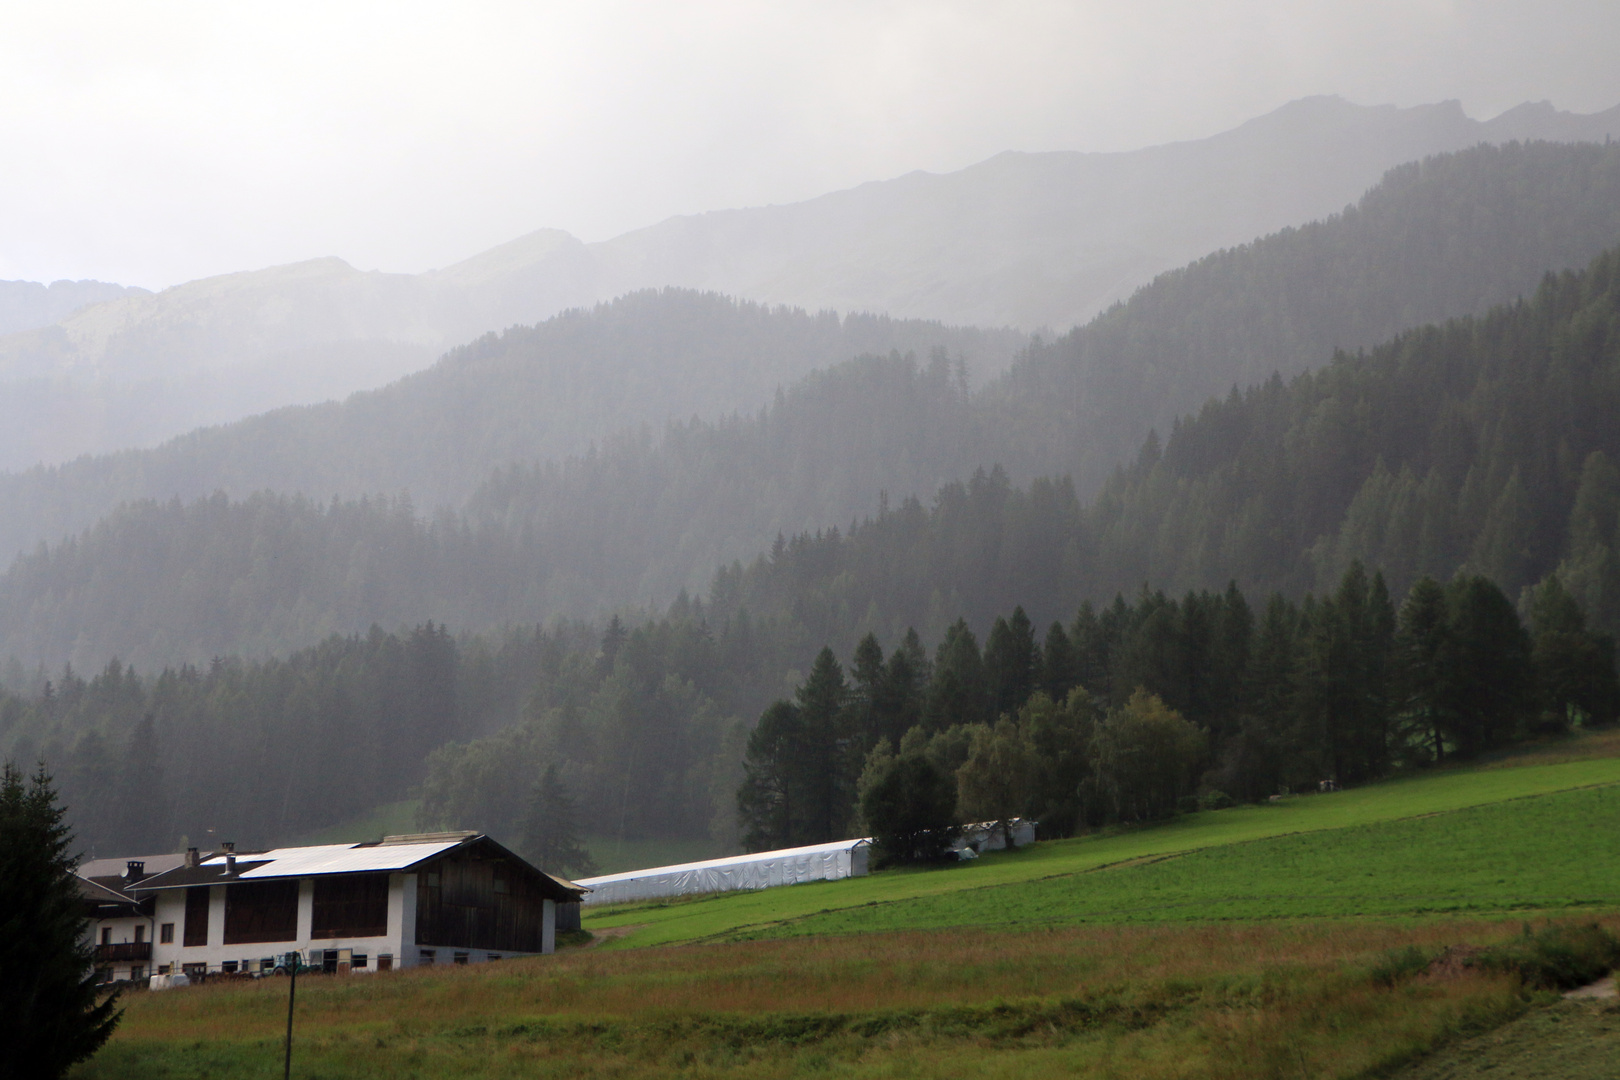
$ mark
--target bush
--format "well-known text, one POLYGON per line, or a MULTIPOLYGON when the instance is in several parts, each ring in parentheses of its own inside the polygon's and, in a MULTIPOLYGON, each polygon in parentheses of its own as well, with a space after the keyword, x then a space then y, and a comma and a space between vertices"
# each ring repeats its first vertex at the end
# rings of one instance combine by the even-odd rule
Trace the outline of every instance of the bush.
POLYGON ((1590 923, 1583 926, 1551 924, 1533 933, 1527 923, 1524 934, 1515 941, 1483 950, 1470 961, 1471 965, 1482 969, 1515 973, 1526 988, 1564 990, 1586 985, 1600 978, 1620 962, 1620 939, 1598 924, 1590 923))
POLYGON ((1409 945, 1403 948, 1388 950, 1370 972, 1373 981, 1382 986, 1391 987, 1424 971, 1429 966, 1430 956, 1425 950, 1415 945, 1409 945))

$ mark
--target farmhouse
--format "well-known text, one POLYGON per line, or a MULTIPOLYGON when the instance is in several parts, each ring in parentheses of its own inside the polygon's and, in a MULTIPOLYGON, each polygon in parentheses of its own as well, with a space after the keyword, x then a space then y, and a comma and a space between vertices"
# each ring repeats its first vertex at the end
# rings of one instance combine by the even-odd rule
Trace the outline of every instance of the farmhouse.
POLYGON ((559 907, 576 916, 584 888, 540 871, 483 834, 460 832, 385 837, 379 842, 283 848, 257 852, 237 852, 231 844, 205 856, 193 848, 156 873, 147 873, 148 860, 127 860, 121 876, 85 872, 104 869, 107 863, 81 868, 80 889, 90 913, 97 965, 106 979, 141 979, 151 974, 259 972, 276 967, 277 957, 296 950, 313 966, 336 972, 384 970, 421 964, 477 962, 553 952, 559 907))

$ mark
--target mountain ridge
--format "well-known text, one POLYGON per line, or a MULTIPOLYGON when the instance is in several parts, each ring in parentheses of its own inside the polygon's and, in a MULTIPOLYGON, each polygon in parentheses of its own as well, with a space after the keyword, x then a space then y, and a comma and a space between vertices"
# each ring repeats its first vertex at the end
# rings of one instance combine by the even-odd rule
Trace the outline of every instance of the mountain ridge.
POLYGON ((1487 122, 1469 119, 1456 101, 1404 109, 1319 97, 1303 99, 1208 138, 1114 153, 1008 151, 949 174, 916 171, 793 203, 678 216, 589 245, 559 230, 540 229, 436 271, 413 275, 360 271, 333 257, 202 280, 84 310, 51 328, 0 337, 0 380, 26 387, 26 405, 1 418, 0 469, 158 443, 183 431, 288 404, 308 404, 371 388, 426 366, 438 352, 479 335, 646 288, 681 287, 813 310, 867 311, 955 324, 1067 330, 1164 272, 1215 250, 1339 211, 1396 164, 1474 144, 1533 137, 1595 142, 1620 131, 1620 107, 1584 117, 1528 103, 1487 122))

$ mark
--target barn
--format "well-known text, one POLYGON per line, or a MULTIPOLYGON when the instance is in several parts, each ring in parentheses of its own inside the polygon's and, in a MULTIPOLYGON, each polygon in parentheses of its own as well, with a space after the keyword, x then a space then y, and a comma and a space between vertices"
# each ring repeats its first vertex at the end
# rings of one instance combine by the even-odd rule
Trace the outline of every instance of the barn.
POLYGON ((102 902, 92 933, 104 971, 121 959, 129 965, 116 976, 138 979, 149 973, 256 973, 273 968, 284 954, 296 951, 312 966, 335 972, 365 972, 427 964, 482 962, 554 951, 558 906, 578 905, 586 889, 535 868, 484 834, 458 832, 391 836, 375 842, 237 852, 231 844, 205 856, 192 848, 176 866, 148 876, 134 859, 122 879, 82 879, 81 892, 102 902))

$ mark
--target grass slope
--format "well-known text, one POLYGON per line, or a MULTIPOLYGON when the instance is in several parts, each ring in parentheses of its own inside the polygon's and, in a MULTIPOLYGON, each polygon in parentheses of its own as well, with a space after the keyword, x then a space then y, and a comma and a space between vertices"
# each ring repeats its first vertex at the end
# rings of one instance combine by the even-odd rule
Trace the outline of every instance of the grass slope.
POLYGON ((1598 1080, 1620 1076, 1620 1004, 1589 1001, 1567 1001, 1529 1014, 1489 1033, 1475 1036, 1395 1074, 1396 1080, 1466 1080, 1488 1077, 1492 1080, 1598 1080))
MULTIPOLYGON (((1004 857, 988 857, 944 870, 890 871, 857 879, 659 904, 630 905, 587 911, 585 925, 589 930, 627 930, 608 947, 659 945, 748 934, 817 915, 828 928, 836 924, 827 913, 948 896, 935 910, 942 912, 964 901, 963 892, 1079 874, 1113 865, 1293 835, 1352 829, 1577 789, 1620 783, 1620 758, 1609 757, 1521 767, 1449 772, 1404 779, 1342 792, 1291 799, 1272 804, 1187 815, 1160 826, 1103 836, 1040 844, 1027 851, 1004 857)), ((1435 895, 1432 887, 1423 887, 1421 896, 1435 895)))
POLYGON ((1542 795, 1421 818, 1223 846, 1092 872, 917 898, 814 915, 753 931, 751 936, 848 933, 972 925, 1027 926, 1031 924, 1383 916, 1620 907, 1620 862, 1604 856, 1620 833, 1620 787, 1608 787, 1542 795))
MULTIPOLYGON (((1517 925, 1452 922, 1410 926, 1360 923, 1071 928, 1015 933, 972 929, 613 952, 594 949, 490 965, 430 968, 363 977, 309 979, 299 984, 293 1074, 335 1080, 357 1077, 749 1077, 1062 1077, 1084 1075, 1170 1080, 1354 1076, 1400 1065, 1457 1036, 1490 1029, 1524 1011, 1509 979, 1474 971, 1380 986, 1371 973, 1389 950, 1412 945, 1434 954, 1444 945, 1512 937, 1517 925)), ((185 1080, 280 1077, 287 994, 285 980, 271 979, 130 996, 124 1022, 102 1054, 72 1073, 76 1080, 185 1080)))
MULTIPOLYGON (((1125 1077, 1162 1080, 1373 1076, 1411 1065, 1413 1080, 1465 1076, 1480 1046, 1484 1065, 1534 1061, 1534 1048, 1561 1035, 1540 1012, 1506 1029, 1537 1000, 1508 977, 1457 964, 1390 980, 1391 958, 1515 939, 1527 910, 1583 907, 1612 930, 1620 928, 1620 870, 1610 852, 1620 817, 1620 759, 1606 758, 1442 774, 1268 806, 1199 815, 1159 828, 1046 845, 941 871, 880 873, 863 879, 592 914, 593 926, 644 924, 631 942, 687 941, 684 948, 590 948, 494 964, 310 980, 299 989, 294 1072, 303 1077, 707 1077, 1125 1077), (1467 1041, 1500 1028, 1519 1043, 1467 1041)), ((176 1080, 280 1076, 287 984, 275 978, 128 997, 125 1021, 102 1054, 73 1073, 75 1080, 176 1080)), ((1576 1076, 1606 1050, 1611 1024, 1584 1025, 1562 1075, 1576 1076)))

